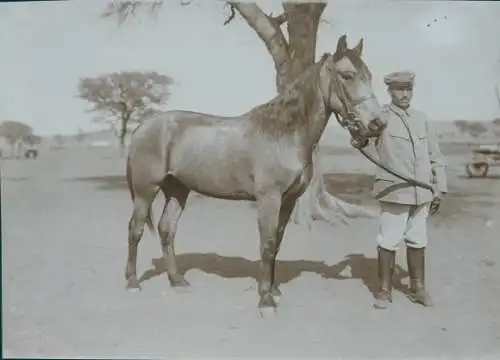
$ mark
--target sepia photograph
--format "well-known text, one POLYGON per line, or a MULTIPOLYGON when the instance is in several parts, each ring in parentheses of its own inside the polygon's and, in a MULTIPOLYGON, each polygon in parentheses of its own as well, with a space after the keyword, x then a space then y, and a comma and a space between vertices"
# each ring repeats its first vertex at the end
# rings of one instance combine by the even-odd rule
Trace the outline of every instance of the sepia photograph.
POLYGON ((499 359, 500 355, 500 127, 500 2, 491 1, 317 0, 313 1, 133 0, 0 1, 0 139, 2 302, 2 358, 210 359, 499 359))

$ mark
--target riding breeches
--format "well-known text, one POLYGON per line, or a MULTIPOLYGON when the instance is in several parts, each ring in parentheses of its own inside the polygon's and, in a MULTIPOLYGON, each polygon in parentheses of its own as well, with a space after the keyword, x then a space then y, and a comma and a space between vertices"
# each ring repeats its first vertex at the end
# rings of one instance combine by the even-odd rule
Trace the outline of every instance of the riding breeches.
POLYGON ((384 202, 379 202, 381 211, 379 217, 379 232, 376 239, 379 246, 388 250, 397 250, 401 241, 405 241, 406 245, 413 248, 423 248, 427 246, 427 219, 429 212, 430 203, 426 203, 419 205, 412 205, 384 202))

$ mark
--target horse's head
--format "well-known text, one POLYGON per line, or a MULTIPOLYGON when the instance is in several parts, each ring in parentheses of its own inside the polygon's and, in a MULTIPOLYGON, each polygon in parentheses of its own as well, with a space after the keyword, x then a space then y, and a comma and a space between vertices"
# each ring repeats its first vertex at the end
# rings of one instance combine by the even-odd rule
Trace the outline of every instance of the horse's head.
POLYGON ((323 63, 320 74, 320 86, 325 98, 325 102, 336 115, 340 123, 348 129, 352 136, 354 145, 364 147, 369 137, 379 136, 386 125, 380 119, 381 106, 373 91, 372 84, 372 74, 362 59, 363 39, 352 49, 347 47, 346 35, 343 35, 338 41, 336 50, 334 54, 325 54, 322 59, 323 63))

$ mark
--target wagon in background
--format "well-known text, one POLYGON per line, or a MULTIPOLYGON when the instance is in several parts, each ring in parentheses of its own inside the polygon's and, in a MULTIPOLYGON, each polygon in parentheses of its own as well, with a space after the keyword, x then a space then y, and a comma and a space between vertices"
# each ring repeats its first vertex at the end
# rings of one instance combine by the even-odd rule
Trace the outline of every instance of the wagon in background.
POLYGON ((472 149, 472 154, 471 161, 465 165, 466 171, 469 177, 486 177, 491 166, 500 166, 500 143, 495 144, 486 144, 480 145, 472 149))

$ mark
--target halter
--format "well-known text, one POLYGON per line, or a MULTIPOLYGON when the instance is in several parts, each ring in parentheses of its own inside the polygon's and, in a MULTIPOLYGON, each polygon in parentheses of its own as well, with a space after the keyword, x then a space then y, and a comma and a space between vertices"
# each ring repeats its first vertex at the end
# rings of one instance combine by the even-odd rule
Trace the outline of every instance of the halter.
POLYGON ((353 100, 346 91, 339 78, 339 75, 336 69, 331 69, 333 76, 333 80, 330 82, 328 91, 329 99, 334 90, 335 90, 343 108, 341 112, 333 111, 339 124, 344 128, 347 128, 351 136, 351 145, 356 148, 364 148, 368 143, 368 138, 359 134, 361 126, 361 122, 358 118, 354 110, 354 106, 361 104, 365 102, 376 98, 374 94, 367 96, 363 96, 353 100))

